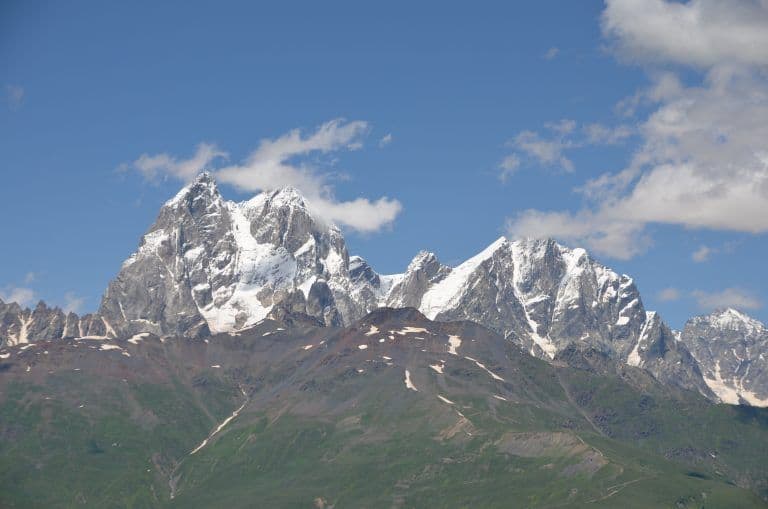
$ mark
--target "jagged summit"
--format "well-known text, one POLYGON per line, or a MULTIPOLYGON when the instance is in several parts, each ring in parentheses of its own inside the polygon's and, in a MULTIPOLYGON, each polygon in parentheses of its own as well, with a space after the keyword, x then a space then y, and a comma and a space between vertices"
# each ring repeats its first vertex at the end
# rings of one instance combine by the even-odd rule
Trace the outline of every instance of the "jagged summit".
POLYGON ((680 335, 680 341, 686 345, 696 359, 707 383, 723 402, 735 404, 742 403, 761 406, 768 406, 768 330, 764 324, 733 308, 724 308, 706 315, 690 318, 680 335))
POLYGON ((729 307, 716 310, 708 315, 699 318, 710 322, 722 328, 741 329, 746 329, 750 332, 754 332, 765 329, 765 325, 759 321, 734 308, 729 307))

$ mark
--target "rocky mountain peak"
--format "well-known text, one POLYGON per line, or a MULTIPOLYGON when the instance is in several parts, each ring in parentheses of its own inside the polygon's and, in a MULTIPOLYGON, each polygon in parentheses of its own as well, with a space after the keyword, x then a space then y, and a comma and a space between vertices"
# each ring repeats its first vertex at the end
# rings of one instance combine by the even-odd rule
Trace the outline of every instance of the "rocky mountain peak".
POLYGON ((200 206, 201 202, 213 201, 222 199, 215 179, 209 172, 201 172, 195 179, 185 186, 171 199, 166 202, 164 206, 172 208, 177 207, 187 207, 193 209, 200 206))
POLYGON ((745 331, 749 333, 753 333, 760 332, 765 330, 765 325, 745 314, 733 308, 726 308, 717 310, 702 318, 704 321, 708 322, 711 326, 723 329, 727 329, 745 331))
POLYGON ((694 317, 687 322, 680 336, 680 341, 686 345, 698 362, 707 383, 723 402, 735 404, 740 403, 763 406, 768 406, 768 359, 765 354, 768 349, 768 331, 764 324, 733 308, 724 308, 704 316, 694 317))

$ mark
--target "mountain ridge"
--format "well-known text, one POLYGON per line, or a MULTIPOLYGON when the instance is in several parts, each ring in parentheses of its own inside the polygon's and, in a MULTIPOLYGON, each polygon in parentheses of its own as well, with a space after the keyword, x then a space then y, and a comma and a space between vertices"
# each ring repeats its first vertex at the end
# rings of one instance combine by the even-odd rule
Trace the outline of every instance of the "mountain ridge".
POLYGON ((719 374, 684 330, 679 340, 656 312, 646 311, 633 278, 615 272, 596 261, 582 248, 568 248, 551 239, 524 239, 512 241, 501 237, 455 268, 442 264, 433 252, 420 251, 402 274, 380 275, 362 257, 349 255, 341 230, 314 213, 309 202, 292 186, 262 193, 240 203, 224 200, 212 175, 203 172, 162 206, 157 219, 142 237, 136 251, 125 260, 117 276, 109 283, 97 312, 82 318, 44 306, 34 312, 0 303, 0 336, 7 345, 34 340, 84 336, 105 338, 128 337, 143 333, 197 337, 246 329, 274 312, 302 314, 327 326, 345 326, 379 307, 413 307, 435 320, 470 320, 488 327, 536 356, 550 361, 573 344, 595 349, 616 361, 645 369, 666 383, 697 391, 714 400, 764 404, 768 383, 762 376, 736 376, 741 364, 729 363, 725 374, 719 374), (733 390, 740 382, 745 398, 735 398, 721 387, 733 390))

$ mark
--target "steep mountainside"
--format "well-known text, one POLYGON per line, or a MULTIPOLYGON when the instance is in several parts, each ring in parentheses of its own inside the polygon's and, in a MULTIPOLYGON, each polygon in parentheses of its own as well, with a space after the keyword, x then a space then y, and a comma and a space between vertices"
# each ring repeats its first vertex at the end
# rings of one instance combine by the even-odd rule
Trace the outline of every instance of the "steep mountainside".
POLYGON ((522 346, 533 355, 549 360, 572 344, 593 348, 619 361, 647 369, 660 380, 711 395, 699 372, 695 361, 685 347, 677 343, 671 331, 656 314, 645 312, 639 292, 630 277, 618 274, 591 259, 583 249, 568 249, 551 240, 524 240, 513 242, 501 238, 477 255, 453 269, 439 265, 434 255, 422 253, 413 260, 406 273, 387 295, 386 304, 390 306, 411 305, 419 308, 427 317, 439 320, 467 319, 483 324, 522 346))
POLYGON ((765 453, 768 434, 767 410, 713 405, 699 395, 663 385, 637 367, 616 364, 596 350, 566 349, 551 363, 535 358, 491 331, 471 322, 432 322, 413 309, 380 309, 345 328, 309 326, 303 316, 285 316, 293 326, 267 319, 239 332, 198 339, 139 334, 126 340, 68 339, 8 347, 0 362, 0 504, 6 507, 254 507, 509 507, 511 501, 524 507, 765 507, 758 495, 767 496, 765 453))
POLYGON ((707 383, 722 401, 733 404, 746 404, 768 407, 768 330, 765 325, 733 309, 725 309, 706 316, 695 317, 687 322, 681 334, 681 338, 698 362, 707 383))

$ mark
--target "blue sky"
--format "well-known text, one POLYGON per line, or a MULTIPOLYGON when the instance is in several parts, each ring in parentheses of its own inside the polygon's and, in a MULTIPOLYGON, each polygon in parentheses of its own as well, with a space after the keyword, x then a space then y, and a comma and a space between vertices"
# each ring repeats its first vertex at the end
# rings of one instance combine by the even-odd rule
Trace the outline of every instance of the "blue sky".
POLYGON ((461 3, 391 2, 374 6, 364 2, 153 2, 4 2, 0 9, 0 122, 2 245, 0 252, 0 295, 94 311, 107 284, 153 221, 161 204, 180 188, 201 142, 229 155, 204 161, 231 171, 220 187, 227 198, 241 199, 268 185, 273 174, 323 201, 346 230, 350 252, 364 256, 381 273, 401 272, 419 249, 435 251, 443 262, 456 265, 502 235, 552 235, 570 245, 587 247, 602 263, 636 278, 647 308, 658 310, 676 328, 688 317, 720 305, 735 305, 766 322, 768 187, 766 183, 768 110, 766 79, 768 19, 766 2, 746 1, 729 10, 713 0, 682 2, 617 0, 572 2, 562 1, 461 3), (369 199, 348 218, 337 205, 357 198, 369 199), (267 160, 265 147, 283 150, 277 161, 267 160), (721 22, 746 37, 728 39, 721 22), (327 138, 312 137, 325 125, 327 138))

